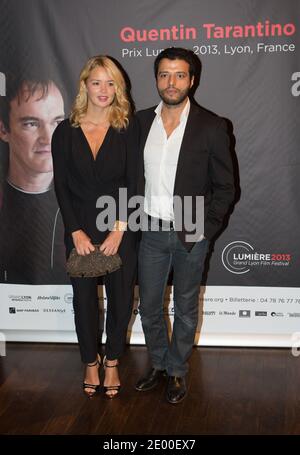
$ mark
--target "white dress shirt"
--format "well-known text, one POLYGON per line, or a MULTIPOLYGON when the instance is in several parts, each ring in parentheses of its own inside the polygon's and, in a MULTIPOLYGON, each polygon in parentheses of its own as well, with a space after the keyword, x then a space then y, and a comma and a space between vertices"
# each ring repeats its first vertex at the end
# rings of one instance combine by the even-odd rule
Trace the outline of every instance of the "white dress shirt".
POLYGON ((151 216, 169 221, 174 221, 173 200, 174 185, 178 161, 179 154, 190 108, 189 98, 181 114, 179 124, 168 138, 163 123, 161 113, 163 102, 158 105, 155 111, 156 115, 151 126, 145 146, 144 151, 145 185, 145 196, 144 211, 151 216))

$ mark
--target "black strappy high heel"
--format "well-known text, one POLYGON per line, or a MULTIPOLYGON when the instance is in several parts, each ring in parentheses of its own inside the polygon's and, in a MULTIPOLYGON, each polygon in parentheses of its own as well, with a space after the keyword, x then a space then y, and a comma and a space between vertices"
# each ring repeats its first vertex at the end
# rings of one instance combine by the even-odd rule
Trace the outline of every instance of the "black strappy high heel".
MULTIPOLYGON (((120 384, 118 385, 107 386, 103 385, 105 395, 109 398, 111 399, 116 397, 120 390, 121 386, 120 384), (109 393, 111 392, 116 392, 114 393, 109 393)), ((118 367, 118 360, 117 363, 114 365, 108 365, 107 362, 106 355, 103 360, 103 364, 104 370, 107 368, 114 368, 118 367)))
MULTIPOLYGON (((96 385, 95 384, 91 384, 84 382, 83 383, 83 390, 85 394, 86 395, 90 398, 92 398, 100 389, 100 384, 96 385), (85 389, 93 389, 93 391, 88 391, 85 389)), ((99 370, 99 368, 101 364, 101 359, 98 353, 98 357, 97 359, 94 363, 90 364, 87 364, 87 367, 93 367, 97 365, 99 370)))

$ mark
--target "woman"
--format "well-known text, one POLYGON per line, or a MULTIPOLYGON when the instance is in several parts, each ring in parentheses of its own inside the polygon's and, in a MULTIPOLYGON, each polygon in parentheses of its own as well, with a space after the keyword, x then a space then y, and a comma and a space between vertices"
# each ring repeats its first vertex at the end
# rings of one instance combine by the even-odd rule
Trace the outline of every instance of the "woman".
MULTIPOLYGON (((113 228, 109 230, 104 224, 99 231, 96 225, 96 218, 101 210, 96 208, 96 200, 101 196, 113 196, 118 209, 119 188, 126 188, 128 199, 135 194, 136 174, 136 163, 134 139, 136 135, 133 121, 129 122, 131 110, 122 73, 114 61, 106 56, 97 56, 88 60, 80 75, 79 90, 69 118, 60 123, 53 134, 52 145, 55 190, 65 225, 65 243, 68 256, 74 247, 79 255, 86 255, 95 249, 94 244, 101 244, 100 250, 107 256, 119 253, 123 264, 121 269, 106 276, 104 280, 107 298, 106 329, 107 338, 103 363, 105 371, 104 388, 106 395, 111 399, 119 393, 120 381, 118 373, 118 360, 125 348, 127 328, 131 316, 136 269, 136 235, 126 229, 126 222, 117 215, 113 228)), ((82 361, 86 364, 85 376, 83 384, 84 392, 90 397, 100 390, 99 367, 101 360, 97 350, 99 312, 97 290, 98 278, 71 278, 76 329, 82 361)))

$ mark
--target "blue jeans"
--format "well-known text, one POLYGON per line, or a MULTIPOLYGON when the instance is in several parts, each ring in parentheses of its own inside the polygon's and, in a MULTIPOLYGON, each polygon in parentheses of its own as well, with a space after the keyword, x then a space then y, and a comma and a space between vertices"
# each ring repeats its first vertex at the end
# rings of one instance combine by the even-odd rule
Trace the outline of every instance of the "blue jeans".
POLYGON ((166 369, 170 376, 184 377, 188 370, 187 361, 192 351, 198 319, 198 302, 203 266, 209 242, 205 239, 196 243, 189 253, 178 239, 177 232, 172 229, 168 231, 151 231, 143 232, 139 253, 139 272, 140 304, 140 312, 145 339, 153 367, 160 370, 166 369), (173 267, 174 305, 174 320, 171 340, 169 341, 166 321, 163 312, 164 297, 168 276, 172 266, 173 267))

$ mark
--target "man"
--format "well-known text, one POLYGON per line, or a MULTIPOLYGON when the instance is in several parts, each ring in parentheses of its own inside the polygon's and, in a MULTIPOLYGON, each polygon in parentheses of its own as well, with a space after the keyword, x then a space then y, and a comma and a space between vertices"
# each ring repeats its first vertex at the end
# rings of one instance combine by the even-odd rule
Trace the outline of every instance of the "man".
POLYGON ((8 147, 9 160, 6 182, 2 185, 0 201, 0 282, 22 284, 60 284, 69 282, 65 269, 65 257, 63 239, 63 227, 52 183, 53 177, 51 146, 52 134, 58 123, 64 119, 64 102, 57 84, 47 76, 24 73, 8 77, 6 96, 0 99, 0 138, 8 147))
POLYGON ((179 403, 186 395, 185 376, 188 370, 187 361, 192 351, 198 319, 198 301, 202 272, 209 242, 222 227, 223 220, 234 198, 233 170, 229 149, 229 141, 224 120, 200 107, 190 103, 189 94, 195 80, 196 58, 191 51, 180 48, 169 48, 160 53, 155 61, 154 66, 157 87, 161 102, 156 108, 151 108, 138 113, 141 132, 141 148, 145 159, 141 160, 138 184, 139 193, 145 196, 144 209, 150 229, 143 232, 139 255, 140 312, 146 343, 151 359, 152 367, 148 374, 137 382, 135 390, 144 391, 154 388, 163 376, 168 375, 166 400, 173 404, 179 403), (163 300, 168 277, 171 268, 173 268, 174 302, 174 320, 172 336, 170 342, 163 313, 163 300), (192 219, 188 221, 196 226, 196 234, 192 238, 183 220, 186 214, 192 219), (175 199, 183 201, 188 195, 192 203, 176 208, 175 199), (204 197, 204 214, 197 200, 200 196, 204 197), (202 215, 204 220, 204 229, 199 231, 202 215))

